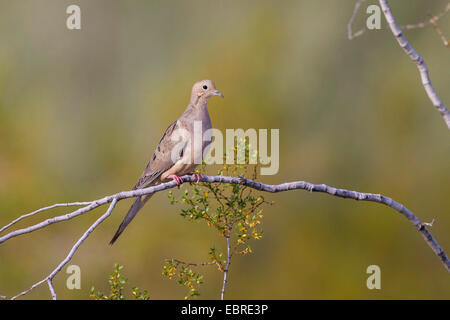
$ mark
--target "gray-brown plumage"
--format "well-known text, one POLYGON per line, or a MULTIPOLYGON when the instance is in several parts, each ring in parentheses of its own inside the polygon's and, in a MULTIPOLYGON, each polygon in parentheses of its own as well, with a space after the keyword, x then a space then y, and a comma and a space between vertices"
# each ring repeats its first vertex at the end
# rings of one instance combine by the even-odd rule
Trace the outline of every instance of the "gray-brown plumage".
MULTIPOLYGON (((215 84, 210 80, 204 80, 195 83, 192 89, 190 102, 185 111, 178 120, 174 122, 168 127, 160 141, 152 157, 149 161, 143 173, 133 189, 140 189, 166 182, 172 179, 181 184, 180 176, 191 173, 197 165, 193 159, 201 159, 204 151, 208 146, 211 141, 202 141, 201 148, 194 147, 194 122, 201 121, 202 133, 211 128, 211 123, 207 107, 207 103, 210 97, 217 95, 223 97, 221 93, 215 89, 215 84)), ((138 212, 151 197, 153 195, 147 195, 143 197, 137 197, 109 244, 113 244, 138 212)))

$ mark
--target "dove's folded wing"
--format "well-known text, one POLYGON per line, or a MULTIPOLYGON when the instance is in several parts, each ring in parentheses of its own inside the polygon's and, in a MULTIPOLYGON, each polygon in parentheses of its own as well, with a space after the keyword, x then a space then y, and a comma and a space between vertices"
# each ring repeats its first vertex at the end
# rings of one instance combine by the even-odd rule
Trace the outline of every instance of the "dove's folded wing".
POLYGON ((157 147, 152 157, 149 161, 143 173, 133 189, 140 189, 145 188, 151 185, 165 172, 175 165, 172 157, 172 151, 176 146, 179 151, 178 157, 182 157, 184 149, 187 143, 186 141, 180 146, 181 141, 178 139, 173 139, 173 135, 179 127, 179 121, 177 120, 170 125, 166 130, 157 147))

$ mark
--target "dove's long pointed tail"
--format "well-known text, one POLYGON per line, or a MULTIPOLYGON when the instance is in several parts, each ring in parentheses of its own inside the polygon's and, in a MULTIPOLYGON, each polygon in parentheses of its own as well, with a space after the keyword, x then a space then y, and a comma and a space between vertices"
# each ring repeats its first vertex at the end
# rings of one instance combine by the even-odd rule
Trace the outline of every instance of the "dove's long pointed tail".
POLYGON ((131 222, 138 212, 151 197, 153 195, 148 195, 143 199, 140 198, 142 197, 137 197, 119 227, 109 244, 112 245, 117 239, 128 225, 131 222))

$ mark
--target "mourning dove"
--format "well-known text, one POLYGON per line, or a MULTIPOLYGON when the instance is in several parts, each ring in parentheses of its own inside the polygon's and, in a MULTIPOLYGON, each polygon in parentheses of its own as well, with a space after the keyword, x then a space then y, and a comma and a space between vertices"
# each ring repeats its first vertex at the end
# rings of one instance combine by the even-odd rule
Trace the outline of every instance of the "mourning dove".
MULTIPOLYGON (((179 186, 182 182, 180 176, 192 173, 198 162, 194 159, 202 159, 203 153, 211 141, 204 141, 201 138, 201 148, 194 147, 194 123, 201 123, 202 133, 211 128, 211 123, 207 107, 207 103, 210 98, 215 95, 222 97, 224 96, 215 88, 215 84, 210 80, 202 80, 194 84, 192 88, 190 102, 185 111, 178 120, 174 122, 168 127, 160 141, 152 157, 149 161, 145 169, 133 190, 145 188, 169 181, 173 179, 179 186)), ((137 197, 125 217, 115 234, 110 243, 112 245, 148 200, 151 198, 152 194, 148 194, 143 199, 137 197)), ((201 175, 194 174, 194 177, 199 181, 201 175)))

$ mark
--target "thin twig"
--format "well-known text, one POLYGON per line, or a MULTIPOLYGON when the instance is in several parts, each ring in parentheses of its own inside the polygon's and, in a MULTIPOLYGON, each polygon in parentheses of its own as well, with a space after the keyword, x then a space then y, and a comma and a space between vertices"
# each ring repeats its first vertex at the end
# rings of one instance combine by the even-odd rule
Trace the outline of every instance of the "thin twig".
POLYGON ((100 199, 103 201, 94 201, 87 206, 79 209, 68 214, 63 215, 50 218, 42 222, 26 228, 19 229, 15 231, 9 233, 1 237, 0 238, 0 244, 9 239, 16 236, 34 231, 55 223, 68 220, 90 211, 102 205, 112 201, 113 197, 106 199, 100 199))
POLYGON ((53 300, 57 300, 57 296, 51 279, 48 279, 47 281, 52 297, 53 300))
POLYGON ((446 6, 443 11, 437 14, 438 15, 431 16, 432 21, 430 20, 423 22, 422 22, 415 24, 410 24, 402 26, 401 27, 401 28, 406 30, 410 30, 418 28, 423 28, 430 24, 431 24, 434 22, 436 22, 450 10, 450 1, 446 6))
MULTIPOLYGON (((445 47, 450 48, 449 43, 442 31, 439 28, 436 22, 437 21, 436 17, 434 17, 430 15, 430 22, 433 26, 433 27, 438 35, 439 35, 444 44, 445 47)), ((450 2, 448 6, 450 9, 450 2)))
POLYGON ((357 37, 362 35, 365 31, 365 29, 360 29, 360 30, 353 33, 352 28, 352 26, 357 15, 359 9, 362 3, 366 1, 367 0, 358 0, 355 4, 354 8, 353 13, 348 23, 347 27, 347 31, 348 39, 351 40, 357 37))
POLYGON ((227 263, 223 271, 224 273, 222 289, 221 294, 221 300, 224 300, 225 291, 227 282, 228 282, 228 275, 229 269, 231 262, 231 248, 230 239, 232 227, 230 227, 226 236, 227 244, 227 263))
POLYGON ((34 215, 41 212, 52 209, 58 207, 79 206, 88 205, 92 203, 93 202, 75 202, 71 203, 66 203, 56 204, 46 207, 39 209, 35 211, 21 216, 10 223, 1 228, 0 229, 0 233, 23 219, 34 215))
MULTIPOLYGON (((431 19, 427 21, 414 24, 403 25, 399 28, 406 30, 411 30, 419 28, 423 28, 431 24, 434 26, 437 32, 441 37, 444 43, 444 45, 448 47, 448 43, 442 33, 437 27, 436 22, 441 18, 448 12, 450 11, 450 3, 448 3, 443 11, 431 17, 431 19)), ((354 21, 356 17, 360 7, 362 3, 367 0, 358 0, 355 4, 354 8, 353 13, 347 25, 347 34, 349 41, 357 37, 362 35, 367 29, 361 29, 353 33, 352 29, 354 21)))
MULTIPOLYGON (((422 222, 408 209, 401 204, 388 197, 379 194, 365 193, 335 188, 323 184, 317 185, 304 181, 297 181, 274 185, 265 184, 242 177, 214 176, 205 176, 199 181, 210 183, 223 183, 244 185, 260 191, 273 192, 282 192, 297 189, 301 189, 313 192, 320 192, 339 197, 357 200, 376 202, 390 207, 400 213, 412 223, 417 228, 433 251, 438 255, 446 267, 450 272, 450 262, 443 250, 429 233, 422 222)), ((173 188, 177 186, 175 181, 165 183, 143 189, 122 192, 93 201, 90 205, 79 209, 66 215, 48 219, 38 224, 11 232, 0 238, 0 243, 16 236, 34 231, 54 223, 67 220, 92 210, 100 206, 110 202, 114 199, 120 200, 154 193, 173 188)), ((183 182, 193 182, 197 181, 191 176, 187 175, 182 177, 183 182)))
POLYGON ((449 130, 450 128, 450 112, 442 101, 439 97, 431 83, 431 81, 428 72, 428 68, 424 60, 413 48, 405 38, 401 29, 397 24, 390 8, 387 0, 379 0, 379 2, 388 24, 395 38, 403 50, 410 58, 416 65, 420 73, 422 84, 430 100, 435 107, 439 112, 443 118, 449 130))

